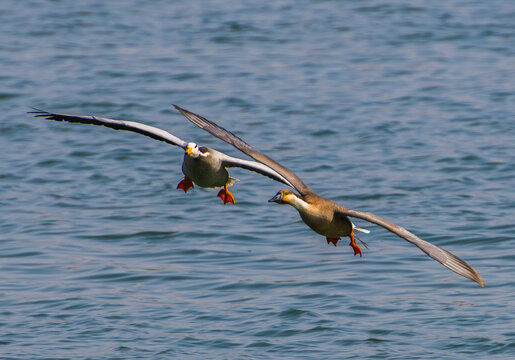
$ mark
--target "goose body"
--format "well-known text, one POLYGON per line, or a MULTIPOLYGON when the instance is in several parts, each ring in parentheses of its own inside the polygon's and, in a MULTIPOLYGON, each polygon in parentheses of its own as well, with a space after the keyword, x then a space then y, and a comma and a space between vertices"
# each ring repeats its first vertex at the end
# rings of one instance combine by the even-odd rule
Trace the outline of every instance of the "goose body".
POLYGON ((309 194, 304 197, 300 197, 289 190, 284 190, 275 195, 269 202, 275 202, 281 204, 288 204, 294 207, 298 211, 301 218, 310 228, 319 234, 329 238, 337 238, 350 236, 353 229, 353 224, 347 216, 334 211, 336 204, 330 200, 326 199, 315 194, 309 194))
POLYGON ((182 171, 185 176, 176 188, 187 191, 196 184, 201 187, 210 188, 222 188, 218 194, 224 203, 234 203, 234 197, 226 188, 237 180, 230 177, 227 168, 238 167, 257 172, 282 183, 290 184, 284 177, 265 165, 254 161, 250 161, 229 156, 223 153, 210 148, 198 145, 192 142, 187 142, 164 130, 137 122, 105 118, 87 115, 78 115, 48 112, 35 109, 29 112, 37 117, 43 117, 49 120, 98 125, 118 130, 132 131, 184 149, 184 157, 182 167, 182 171))
POLYGON ((201 128, 222 140, 232 145, 255 160, 271 168, 284 177, 299 194, 288 189, 279 191, 269 202, 290 205, 297 209, 304 223, 317 233, 326 237, 328 243, 332 243, 336 246, 341 237, 350 237, 351 241, 349 245, 353 248, 355 255, 363 255, 355 240, 354 230, 367 232, 367 230, 358 228, 350 221, 349 217, 359 218, 382 227, 413 244, 429 256, 454 272, 476 282, 483 287, 484 283, 480 275, 474 268, 458 257, 448 251, 441 248, 422 239, 400 226, 379 217, 371 213, 349 209, 318 195, 310 188, 293 172, 264 154, 258 151, 234 134, 201 116, 174 105, 186 118, 201 128))
POLYGON ((194 158, 185 152, 182 167, 182 171, 185 176, 190 179, 196 184, 201 187, 210 188, 219 188, 224 187, 226 183, 230 185, 236 181, 236 179, 230 177, 228 172, 224 165, 223 159, 225 154, 207 147, 201 146, 199 150, 201 154, 210 154, 207 156, 201 156, 194 158))

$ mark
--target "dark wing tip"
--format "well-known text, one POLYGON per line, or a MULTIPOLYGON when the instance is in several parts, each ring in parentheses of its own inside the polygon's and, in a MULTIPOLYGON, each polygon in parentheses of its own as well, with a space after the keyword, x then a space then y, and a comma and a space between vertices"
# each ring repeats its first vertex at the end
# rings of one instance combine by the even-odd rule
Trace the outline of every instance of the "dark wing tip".
POLYGON ((458 257, 447 251, 442 249, 447 255, 447 260, 441 263, 451 270, 477 283, 484 288, 485 284, 479 273, 471 266, 466 262, 458 257))
POLYGON ((479 274, 479 273, 476 272, 476 278, 472 279, 476 282, 482 287, 485 287, 485 284, 483 280, 479 274))
POLYGON ((26 113, 29 114, 34 114, 34 117, 39 117, 44 118, 48 120, 62 120, 62 118, 58 117, 57 114, 52 113, 45 111, 37 109, 34 109, 34 111, 30 111, 26 113))
POLYGON ((179 105, 173 104, 172 104, 174 108, 184 114, 188 114, 191 113, 187 110, 178 106, 179 105))
POLYGON ((423 240, 413 235, 415 241, 407 240, 413 243, 429 256, 443 265, 456 273, 477 283, 482 287, 484 287, 484 282, 479 273, 470 265, 468 263, 452 253, 429 242, 423 240))
POLYGON ((26 113, 35 113, 46 112, 42 110, 31 106, 28 107, 34 111, 30 111, 26 113))
POLYGON ((349 209, 339 206, 339 211, 348 216, 359 218, 383 227, 388 230, 416 246, 430 257, 456 273, 477 283, 482 287, 485 285, 483 280, 477 271, 465 261, 448 251, 422 239, 400 226, 379 217, 369 212, 365 212, 349 209))
POLYGON ((31 108, 35 111, 30 111, 26 113, 30 114, 34 114, 34 117, 38 117, 45 118, 46 120, 65 121, 69 121, 65 118, 70 116, 69 115, 56 113, 49 112, 42 110, 34 108, 31 108))
MULTIPOLYGON (((191 112, 174 104, 173 105, 174 107, 183 114, 186 118, 199 127, 203 129, 208 127, 208 132, 212 133, 213 135, 217 136, 219 135, 213 134, 213 131, 219 126, 213 126, 213 125, 210 121, 205 118, 201 116, 191 112)), ((225 129, 222 130, 226 131, 225 129)))
POLYGON ((27 114, 36 114, 35 117, 44 117, 49 116, 52 114, 48 112, 43 110, 32 107, 29 107, 33 110, 32 111, 28 111, 27 114))

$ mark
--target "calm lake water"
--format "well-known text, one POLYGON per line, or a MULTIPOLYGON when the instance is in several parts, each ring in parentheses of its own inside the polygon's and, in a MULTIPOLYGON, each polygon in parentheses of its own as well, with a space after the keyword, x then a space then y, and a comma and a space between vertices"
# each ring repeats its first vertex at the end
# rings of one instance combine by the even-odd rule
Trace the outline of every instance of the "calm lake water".
POLYGON ((511 359, 515 357, 515 90, 515 2, 508 0, 476 1, 217 1, 4 1, 0 2, 0 358, 7 359, 511 359), (296 172, 312 189, 351 208, 374 212, 455 253, 473 265, 485 279, 485 289, 449 271, 408 243, 381 228, 356 220, 373 232, 362 237, 370 247, 359 259, 345 241, 335 248, 304 225, 293 208, 266 203, 284 185, 238 168, 230 173, 241 181, 231 187, 237 204, 224 206, 212 190, 197 188, 186 194, 174 189, 181 178, 182 150, 137 134, 86 125, 51 122, 28 115, 29 107, 137 121, 163 128, 180 137, 242 157, 237 150, 195 127, 170 106, 174 103, 212 119, 296 172))

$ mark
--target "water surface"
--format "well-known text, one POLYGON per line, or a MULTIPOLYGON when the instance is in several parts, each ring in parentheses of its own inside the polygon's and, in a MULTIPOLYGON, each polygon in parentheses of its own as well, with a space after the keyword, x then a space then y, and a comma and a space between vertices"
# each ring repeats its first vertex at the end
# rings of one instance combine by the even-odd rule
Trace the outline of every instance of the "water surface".
POLYGON ((0 153, 0 312, 0 353, 4 359, 160 359, 320 359, 385 358, 408 359, 506 359, 515 357, 514 304, 515 106, 513 85, 515 81, 515 7, 512 1, 323 1, 191 1, 187 2, 135 1, 7 1, 0 2, 0 153), (335 248, 303 225, 294 209, 265 202, 284 186, 245 170, 234 169, 236 206, 222 205, 215 191, 197 188, 187 194, 177 191, 182 157, 181 149, 135 134, 86 125, 50 122, 24 114, 32 106, 49 110, 139 121, 171 131, 174 135, 241 156, 237 151, 189 123, 171 107, 173 102, 218 122, 296 172, 312 189, 349 207, 374 212, 469 261, 482 275, 487 285, 484 289, 437 264, 411 245, 378 227, 357 222, 373 232, 362 236, 371 249, 356 259, 345 242, 335 248))

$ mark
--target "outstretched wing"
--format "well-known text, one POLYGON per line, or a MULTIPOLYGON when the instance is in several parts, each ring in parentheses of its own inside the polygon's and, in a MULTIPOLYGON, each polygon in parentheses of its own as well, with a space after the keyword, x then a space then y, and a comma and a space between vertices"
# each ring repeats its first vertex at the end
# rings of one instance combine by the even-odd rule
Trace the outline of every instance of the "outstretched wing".
POLYGON ((81 123, 105 126, 117 130, 124 130, 139 133, 150 137, 185 149, 188 143, 164 130, 155 127, 132 121, 116 120, 112 119, 86 115, 79 115, 55 113, 35 109, 27 113, 33 114, 37 117, 43 117, 48 120, 63 121, 74 123, 81 123))
POLYGON ((213 122, 208 120, 203 117, 193 113, 176 105, 173 106, 182 113, 185 117, 196 125, 222 140, 232 145, 244 153, 261 163, 264 164, 274 170, 289 182, 285 183, 295 188, 302 196, 313 192, 308 186, 304 184, 302 180, 290 170, 255 149, 234 134, 219 126, 213 122))
POLYGON ((227 168, 236 167, 243 168, 247 170, 253 171, 268 177, 276 181, 280 182, 289 186, 292 187, 294 186, 285 178, 274 170, 263 164, 258 162, 241 159, 229 156, 222 153, 222 165, 227 168))
POLYGON ((482 287, 484 287, 484 282, 479 274, 474 268, 464 261, 448 251, 426 241, 418 237, 404 228, 381 218, 371 213, 348 209, 343 207, 339 206, 338 211, 350 217, 354 217, 359 218, 383 227, 388 230, 420 248, 426 254, 446 267, 455 272, 478 283, 482 287))

